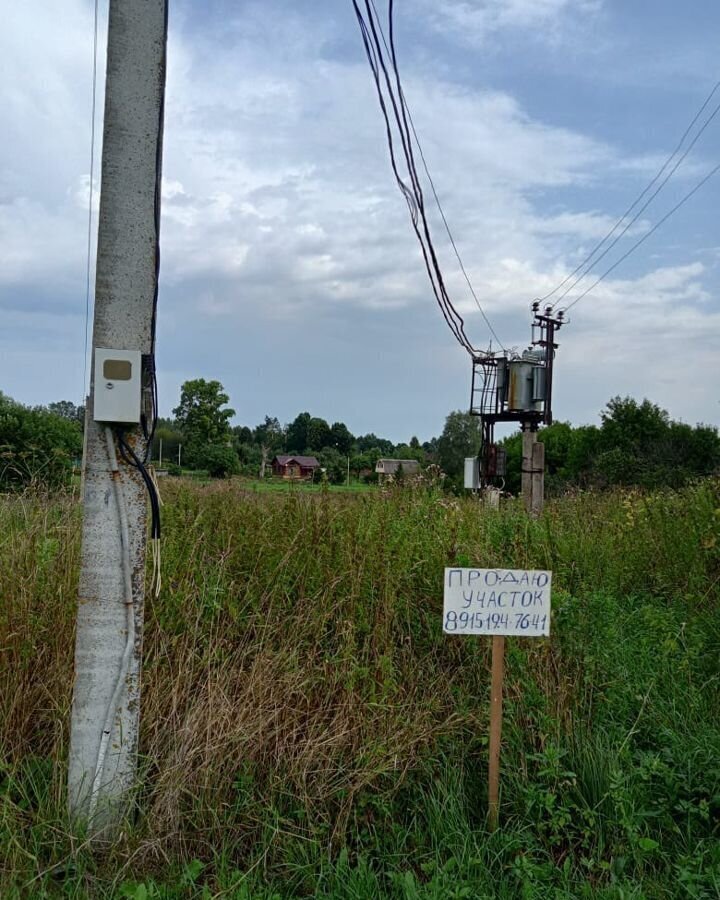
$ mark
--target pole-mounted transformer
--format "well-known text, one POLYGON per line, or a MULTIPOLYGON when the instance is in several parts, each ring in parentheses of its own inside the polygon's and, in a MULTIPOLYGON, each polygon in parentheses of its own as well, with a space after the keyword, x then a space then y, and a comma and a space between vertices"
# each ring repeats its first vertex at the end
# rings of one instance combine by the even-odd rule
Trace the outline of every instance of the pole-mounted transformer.
POLYGON ((477 480, 469 484, 466 476, 466 487, 486 487, 505 476, 505 450, 494 443, 494 430, 496 422, 518 422, 523 431, 536 432, 541 424, 552 424, 552 396, 554 357, 558 345, 555 341, 556 332, 563 325, 563 311, 553 315, 550 305, 540 312, 540 301, 534 301, 532 308, 534 319, 532 325, 532 338, 530 347, 521 354, 485 354, 473 356, 470 413, 481 418, 481 445, 478 461, 477 480))

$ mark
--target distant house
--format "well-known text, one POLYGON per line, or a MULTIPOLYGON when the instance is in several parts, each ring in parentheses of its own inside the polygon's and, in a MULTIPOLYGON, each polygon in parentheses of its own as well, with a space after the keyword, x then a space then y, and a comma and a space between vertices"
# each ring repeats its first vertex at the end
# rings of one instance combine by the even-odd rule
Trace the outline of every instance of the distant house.
POLYGON ((396 476, 401 468, 403 476, 412 475, 416 475, 420 473, 420 464, 417 460, 407 459, 379 459, 374 470, 378 474, 380 482, 389 476, 396 476))
POLYGON ((279 455, 274 458, 272 465, 273 475, 290 480, 301 480, 305 479, 310 480, 313 478, 315 470, 319 468, 319 461, 313 456, 289 455, 279 455))

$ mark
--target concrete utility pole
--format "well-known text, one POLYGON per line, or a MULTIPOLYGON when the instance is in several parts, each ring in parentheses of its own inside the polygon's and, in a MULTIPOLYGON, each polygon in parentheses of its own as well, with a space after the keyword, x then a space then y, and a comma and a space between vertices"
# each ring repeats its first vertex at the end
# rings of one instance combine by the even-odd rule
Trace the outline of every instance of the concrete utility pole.
MULTIPOLYGON (((111 475, 114 445, 104 424, 93 420, 96 386, 104 381, 102 373, 95 372, 94 357, 89 403, 86 415, 86 449, 84 459, 84 511, 69 766, 69 808, 76 821, 88 823, 92 834, 108 834, 121 822, 135 777, 138 736, 146 538, 146 490, 138 470, 121 463, 111 475), (130 568, 123 565, 129 554, 130 568)), ((157 283, 157 249, 167 33, 167 0, 110 0, 93 347, 152 354, 157 283)), ((139 426, 127 426, 126 437, 139 454, 145 449, 139 426)), ((147 393, 147 367, 143 382, 147 393)))
POLYGON ((544 470, 545 464, 544 443, 537 441, 537 432, 526 428, 522 433, 522 452, 521 489, 526 512, 535 518, 541 514, 544 506, 544 470))

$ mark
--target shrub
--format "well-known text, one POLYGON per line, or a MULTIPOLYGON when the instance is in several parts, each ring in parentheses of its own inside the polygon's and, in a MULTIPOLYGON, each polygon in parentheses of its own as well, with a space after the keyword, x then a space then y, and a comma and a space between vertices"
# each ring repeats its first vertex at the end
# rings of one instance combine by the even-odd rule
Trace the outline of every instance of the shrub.
POLYGON ((22 488, 30 484, 38 484, 48 487, 57 487, 67 483, 72 473, 74 459, 82 455, 82 434, 79 422, 70 420, 43 409, 30 409, 0 394, 0 490, 12 490, 22 488))
POLYGON ((200 455, 204 468, 206 468, 210 477, 217 478, 225 478, 239 473, 239 462, 237 454, 232 447, 221 445, 210 445, 203 450, 200 455))

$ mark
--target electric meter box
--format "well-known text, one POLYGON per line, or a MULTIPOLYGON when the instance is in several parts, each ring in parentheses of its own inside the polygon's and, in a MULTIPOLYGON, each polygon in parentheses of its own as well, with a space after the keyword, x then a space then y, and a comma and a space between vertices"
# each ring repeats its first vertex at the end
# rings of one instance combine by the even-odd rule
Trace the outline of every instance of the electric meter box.
POLYGON ((95 352, 93 417, 95 421, 111 423, 139 423, 141 416, 141 380, 142 356, 140 351, 95 348, 95 352))

